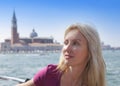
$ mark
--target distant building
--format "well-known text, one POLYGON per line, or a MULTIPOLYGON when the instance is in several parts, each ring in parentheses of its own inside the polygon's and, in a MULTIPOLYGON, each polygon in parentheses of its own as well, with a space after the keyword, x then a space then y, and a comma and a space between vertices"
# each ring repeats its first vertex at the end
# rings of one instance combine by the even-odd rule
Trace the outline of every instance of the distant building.
POLYGON ((38 37, 38 34, 36 33, 34 29, 33 30, 31 34, 30 32, 30 38, 20 38, 18 33, 17 30, 17 21, 15 13, 15 10, 13 13, 12 22, 11 35, 11 40, 7 39, 6 41, 9 41, 7 40, 11 41, 11 45, 18 43, 23 43, 27 44, 32 43, 53 43, 53 39, 49 37, 44 38, 38 37))
POLYGON ((15 13, 15 10, 13 13, 12 23, 11 32, 11 44, 19 43, 19 34, 17 32, 17 21, 15 13))
POLYGON ((33 52, 37 50, 37 51, 48 50, 46 51, 54 50, 52 51, 61 50, 62 46, 63 45, 58 44, 60 43, 54 42, 54 41, 53 37, 38 37, 37 31, 36 33, 34 28, 33 30, 30 34, 30 37, 29 38, 25 37, 27 38, 21 38, 19 37, 19 33, 17 31, 17 19, 15 14, 15 10, 13 13, 12 21, 11 32, 11 39, 5 39, 5 42, 1 43, 0 44, 0 51, 3 52, 22 52, 20 51, 27 52, 29 51, 33 52))
POLYGON ((120 47, 113 47, 110 45, 105 45, 102 41, 102 50, 120 50, 120 47))

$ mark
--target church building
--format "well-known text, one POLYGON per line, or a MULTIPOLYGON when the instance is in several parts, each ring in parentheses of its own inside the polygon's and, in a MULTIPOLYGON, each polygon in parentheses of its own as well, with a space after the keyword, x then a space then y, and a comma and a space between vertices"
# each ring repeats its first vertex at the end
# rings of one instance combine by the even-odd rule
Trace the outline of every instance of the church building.
POLYGON ((12 45, 19 43, 23 44, 36 43, 53 43, 53 38, 51 37, 38 37, 38 35, 35 31, 35 30, 34 28, 30 34, 30 37, 29 38, 25 37, 27 38, 21 38, 19 37, 19 33, 17 31, 17 19, 15 14, 15 10, 13 13, 12 21, 11 32, 11 39, 7 39, 4 41, 8 42, 8 40, 11 44, 12 45))
POLYGON ((25 52, 33 53, 38 52, 38 53, 42 51, 58 51, 62 49, 62 45, 57 42, 54 42, 54 41, 53 37, 38 37, 37 31, 36 33, 34 27, 31 33, 30 32, 29 38, 27 37, 23 37, 25 38, 20 37, 18 32, 17 29, 17 19, 15 14, 15 10, 13 13, 12 21, 11 32, 11 38, 9 39, 5 39, 5 42, 1 43, 0 44, 0 54, 1 52, 6 53, 20 53, 22 52, 27 53, 25 52))

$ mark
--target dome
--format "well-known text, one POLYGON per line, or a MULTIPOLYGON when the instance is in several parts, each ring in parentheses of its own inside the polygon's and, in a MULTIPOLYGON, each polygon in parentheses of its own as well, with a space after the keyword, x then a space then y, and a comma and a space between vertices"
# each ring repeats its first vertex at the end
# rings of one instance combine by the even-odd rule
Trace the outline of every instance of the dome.
POLYGON ((31 34, 30 33, 30 38, 33 38, 38 36, 34 29, 33 30, 31 34))

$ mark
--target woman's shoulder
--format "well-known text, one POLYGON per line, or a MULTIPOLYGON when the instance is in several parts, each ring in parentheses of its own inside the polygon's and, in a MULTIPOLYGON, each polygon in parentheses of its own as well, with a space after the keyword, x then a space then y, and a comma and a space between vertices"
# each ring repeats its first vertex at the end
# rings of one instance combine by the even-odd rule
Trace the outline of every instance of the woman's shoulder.
MULTIPOLYGON (((48 86, 49 83, 53 83, 51 84, 55 83, 56 80, 56 84, 59 80, 60 72, 58 71, 57 66, 58 65, 50 64, 48 65, 39 71, 34 77, 34 82, 36 86, 42 85, 41 86, 44 84, 47 84, 44 86, 48 86)), ((54 86, 53 84, 52 86, 54 86)))
POLYGON ((58 65, 51 64, 47 65, 47 66, 43 68, 38 71, 37 75, 46 75, 46 74, 51 72, 55 70, 56 70, 57 66, 58 65))
POLYGON ((59 72, 57 68, 57 65, 53 64, 49 64, 46 69, 48 70, 46 71, 48 75, 49 74, 55 74, 59 72))
MULTIPOLYGON (((57 68, 57 65, 55 65, 51 64, 47 66, 47 70, 45 79, 47 83, 48 82, 51 83, 51 86, 57 86, 55 85, 60 83, 61 72, 60 74, 60 72, 57 68)), ((48 86, 50 85, 45 85, 48 86)))
POLYGON ((48 70, 53 70, 57 68, 57 65, 53 64, 49 64, 47 67, 48 70))

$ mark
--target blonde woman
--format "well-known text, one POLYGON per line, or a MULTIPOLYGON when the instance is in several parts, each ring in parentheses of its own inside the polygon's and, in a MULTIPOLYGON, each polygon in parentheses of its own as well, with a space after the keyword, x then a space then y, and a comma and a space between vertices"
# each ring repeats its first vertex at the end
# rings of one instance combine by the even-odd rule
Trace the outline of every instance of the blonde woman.
POLYGON ((104 60, 102 56, 101 45, 98 33, 97 32, 97 31, 90 26, 85 24, 74 24, 70 26, 69 26, 65 32, 64 37, 64 43, 63 48, 61 54, 60 61, 58 65, 55 65, 51 64, 39 71, 33 78, 33 79, 27 82, 16 86, 106 86, 105 77, 105 65, 104 60))

